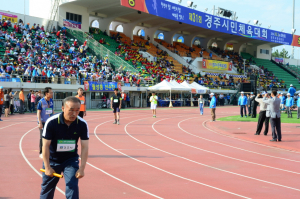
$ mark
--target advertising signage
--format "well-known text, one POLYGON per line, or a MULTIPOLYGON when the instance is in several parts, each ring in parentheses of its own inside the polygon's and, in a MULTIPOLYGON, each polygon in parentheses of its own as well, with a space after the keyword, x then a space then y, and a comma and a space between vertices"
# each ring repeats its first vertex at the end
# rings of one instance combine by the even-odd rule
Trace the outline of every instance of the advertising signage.
POLYGON ((299 46, 298 37, 296 37, 291 34, 286 33, 243 23, 229 19, 217 16, 202 12, 189 8, 169 2, 164 0, 121 0, 121 5, 147 13, 168 19, 173 20, 192 25, 211 30, 244 37, 249 38, 286 45, 292 45, 299 46), (293 41, 293 39, 297 41, 293 41))

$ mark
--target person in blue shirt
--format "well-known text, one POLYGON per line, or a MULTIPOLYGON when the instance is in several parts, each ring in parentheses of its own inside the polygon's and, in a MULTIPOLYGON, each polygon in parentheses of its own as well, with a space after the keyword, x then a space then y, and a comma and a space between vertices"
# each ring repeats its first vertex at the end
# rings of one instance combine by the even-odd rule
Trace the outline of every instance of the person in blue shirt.
POLYGON ((288 93, 290 93, 291 97, 293 97, 296 91, 296 90, 291 83, 289 90, 288 88, 288 93))
POLYGON ((287 110, 288 118, 292 118, 292 115, 291 108, 293 105, 294 99, 292 98, 290 93, 288 93, 287 96, 286 102, 285 106, 287 110))
POLYGON ((54 106, 52 98, 53 96, 53 92, 51 88, 50 87, 46 87, 44 91, 44 98, 41 99, 38 103, 37 107, 37 111, 38 125, 40 133, 40 142, 39 149, 40 158, 42 158, 42 134, 44 126, 49 117, 51 117, 54 113, 54 106))
POLYGON ((244 92, 242 90, 241 95, 238 100, 238 104, 240 107, 240 113, 242 118, 243 116, 243 111, 244 109, 244 114, 246 118, 247 116, 246 106, 247 104, 247 98, 248 97, 244 96, 244 92))
POLYGON ((216 117, 215 110, 216 112, 216 96, 215 98, 214 93, 211 93, 210 96, 211 97, 210 104, 209 108, 211 109, 212 121, 213 123, 215 121, 216 117))
POLYGON ((286 100, 286 96, 281 93, 279 93, 280 97, 279 98, 281 99, 281 103, 280 106, 281 110, 284 110, 285 106, 284 108, 286 100))
POLYGON ((297 100, 297 119, 299 119, 300 117, 300 93, 298 94, 299 96, 297 100))

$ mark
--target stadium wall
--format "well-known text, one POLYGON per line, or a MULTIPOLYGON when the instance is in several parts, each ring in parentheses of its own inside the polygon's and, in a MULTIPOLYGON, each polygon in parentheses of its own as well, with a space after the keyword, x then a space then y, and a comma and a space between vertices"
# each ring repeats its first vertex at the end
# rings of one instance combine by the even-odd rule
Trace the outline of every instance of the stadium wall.
POLYGON ((271 60, 272 49, 268 44, 264 44, 264 45, 257 46, 257 50, 256 53, 257 51, 257 56, 255 57, 262 59, 266 59, 271 60), (263 50, 268 50, 269 52, 269 54, 261 53, 260 52, 261 48, 263 50))
MULTIPOLYGON (((39 24, 40 24, 40 28, 42 24, 46 29, 47 24, 49 20, 50 19, 48 19, 37 17, 21 14, 12 12, 8 12, 4 10, 0 10, 0 12, 4 12, 4 13, 16 15, 18 16, 18 20, 21 19, 26 23, 30 23, 30 28, 34 23, 39 24)), ((56 21, 55 20, 53 25, 57 28, 57 24, 58 22, 56 21)))
POLYGON ((59 18, 59 26, 63 26, 63 20, 66 19, 66 13, 69 12, 75 14, 82 15, 82 19, 81 30, 85 32, 88 32, 89 30, 89 14, 86 7, 85 7, 74 5, 70 3, 66 3, 59 6, 59 12, 58 10, 59 18))

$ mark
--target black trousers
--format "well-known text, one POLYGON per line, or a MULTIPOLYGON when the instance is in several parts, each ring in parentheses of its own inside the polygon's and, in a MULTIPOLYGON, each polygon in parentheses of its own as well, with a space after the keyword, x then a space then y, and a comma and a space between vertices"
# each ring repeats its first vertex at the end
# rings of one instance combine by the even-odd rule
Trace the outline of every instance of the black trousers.
POLYGON ((244 110, 244 115, 247 116, 246 105, 240 105, 240 113, 242 118, 243 116, 243 108, 244 110))
POLYGON ((292 114, 291 107, 286 107, 287 109, 288 118, 292 118, 292 114))
POLYGON ((273 139, 276 140, 281 141, 282 137, 281 132, 281 119, 276 117, 277 118, 271 118, 271 122, 272 134, 273 139))
POLYGON ((27 102, 28 102, 28 109, 30 112, 31 108, 31 100, 29 98, 27 102))
POLYGON ((84 115, 84 113, 85 112, 81 111, 80 110, 79 115, 82 119, 84 115))
POLYGON ((14 105, 12 104, 10 104, 10 111, 12 115, 14 112, 14 105))
POLYGON ((20 109, 19 113, 22 114, 24 113, 23 109, 24 105, 24 101, 20 100, 20 109))
POLYGON ((256 133, 259 134, 260 134, 264 123, 265 123, 265 127, 264 134, 267 135, 269 126, 269 119, 271 118, 267 117, 266 116, 266 111, 260 111, 259 116, 257 127, 256 133))
POLYGON ((252 113, 251 109, 252 111, 252 107, 250 105, 246 108, 248 108, 248 115, 250 116, 252 113))
POLYGON ((251 114, 252 116, 250 117, 255 118, 256 118, 257 112, 257 107, 255 106, 253 107, 251 107, 251 114))
MULTIPOLYGON (((40 133, 40 137, 39 146, 39 154, 42 154, 42 145, 43 147, 42 141, 42 137, 43 129, 40 129, 39 128, 40 133)), ((43 128, 44 128, 45 123, 41 123, 43 124, 43 128)))

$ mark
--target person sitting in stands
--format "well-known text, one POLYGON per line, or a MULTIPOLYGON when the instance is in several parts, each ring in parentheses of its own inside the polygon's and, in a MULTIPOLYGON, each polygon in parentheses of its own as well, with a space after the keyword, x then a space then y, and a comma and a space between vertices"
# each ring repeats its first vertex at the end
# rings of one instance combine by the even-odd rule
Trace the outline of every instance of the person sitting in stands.
POLYGON ((103 32, 103 35, 108 36, 106 30, 103 32))

